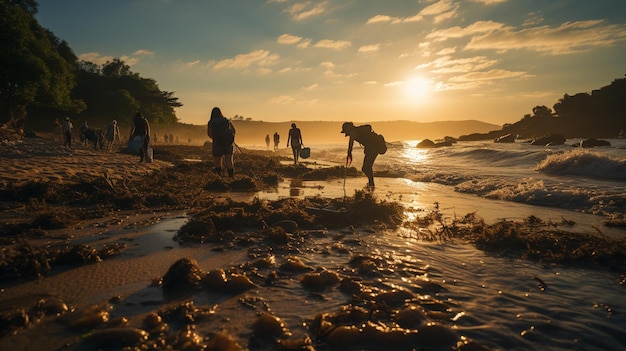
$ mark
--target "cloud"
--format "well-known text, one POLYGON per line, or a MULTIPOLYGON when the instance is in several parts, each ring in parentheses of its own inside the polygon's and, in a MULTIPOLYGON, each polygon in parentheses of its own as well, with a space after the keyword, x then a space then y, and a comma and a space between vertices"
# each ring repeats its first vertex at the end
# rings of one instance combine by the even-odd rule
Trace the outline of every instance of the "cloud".
POLYGON ((440 74, 449 73, 464 73, 482 70, 497 64, 497 60, 490 59, 485 56, 479 56, 467 58, 462 58, 454 59, 450 56, 444 56, 425 64, 417 66, 416 69, 420 69, 431 68, 431 72, 440 74))
POLYGON ((153 51, 140 49, 140 50, 135 51, 132 55, 137 56, 154 56, 155 54, 153 51))
POLYGON ((586 21, 567 22, 556 27, 546 26, 527 28, 519 30, 501 23, 490 21, 480 21, 463 28, 458 26, 431 32, 426 38, 440 41, 470 37, 469 41, 464 50, 494 50, 501 52, 517 49, 525 49, 557 55, 579 52, 594 47, 604 47, 611 46, 626 40, 626 24, 608 24, 602 20, 590 20, 586 21))
POLYGON ((334 40, 324 39, 319 41, 314 44, 314 47, 321 48, 325 48, 338 50, 346 48, 352 45, 350 41, 338 40, 334 40))
POLYGON ((295 101, 295 99, 293 96, 287 95, 281 95, 270 99, 269 102, 275 104, 289 104, 295 101))
POLYGON ((298 43, 302 41, 303 39, 304 38, 298 36, 287 34, 283 34, 278 37, 277 42, 280 44, 293 45, 298 43))
POLYGON ((480 3, 486 5, 491 5, 495 4, 504 3, 508 1, 509 0, 470 0, 477 3, 480 3))
POLYGON ((502 79, 515 78, 525 78, 533 76, 525 72, 521 72, 511 71, 499 69, 493 69, 493 70, 481 72, 472 72, 462 75, 452 77, 449 81, 454 82, 472 82, 489 81, 502 79))
POLYGON ((103 56, 100 54, 96 52, 88 52, 90 53, 85 53, 78 55, 78 59, 82 61, 91 62, 95 64, 101 65, 109 61, 109 62, 115 59, 111 56, 103 56))
POLYGON ((308 1, 306 2, 298 3, 293 5, 286 9, 284 11, 290 14, 292 18, 297 21, 304 20, 308 18, 326 13, 327 9, 328 1, 317 3, 308 1))
POLYGON ((359 47, 358 52, 361 53, 369 53, 378 52, 380 48, 380 44, 373 44, 371 45, 366 45, 359 47))
POLYGON ((459 6, 460 5, 454 3, 453 0, 440 0, 424 8, 416 14, 408 17, 393 17, 386 15, 377 15, 368 19, 367 24, 386 22, 393 24, 417 22, 422 20, 426 17, 433 17, 435 22, 438 23, 456 16, 456 12, 459 6))
POLYGON ((517 31, 510 29, 488 32, 472 38, 465 49, 474 50, 494 49, 500 51, 506 51, 516 49, 525 49, 548 53, 556 55, 567 54, 584 51, 593 47, 608 47, 626 40, 626 24, 608 24, 602 20, 591 20, 585 21, 567 22, 557 27, 544 26, 524 29, 517 31))
POLYGON ((496 31, 511 28, 502 23, 491 21, 478 21, 464 28, 456 26, 441 30, 434 31, 427 35, 426 39, 432 39, 436 41, 442 41, 450 39, 467 37, 477 34, 496 31))
POLYGON ((313 84, 312 84, 308 86, 303 87, 302 90, 306 91, 310 91, 314 90, 319 86, 317 85, 319 84, 315 83, 313 84))
POLYGON ((299 48, 306 48, 310 45, 311 41, 311 39, 301 37, 289 34, 283 34, 278 37, 277 41, 279 44, 290 45, 295 45, 299 48))
POLYGON ((241 54, 237 55, 233 58, 216 61, 210 61, 208 66, 212 66, 214 70, 231 69, 248 69, 252 67, 258 67, 267 68, 267 66, 275 64, 279 59, 279 55, 273 54, 266 50, 258 50, 245 54, 241 54))

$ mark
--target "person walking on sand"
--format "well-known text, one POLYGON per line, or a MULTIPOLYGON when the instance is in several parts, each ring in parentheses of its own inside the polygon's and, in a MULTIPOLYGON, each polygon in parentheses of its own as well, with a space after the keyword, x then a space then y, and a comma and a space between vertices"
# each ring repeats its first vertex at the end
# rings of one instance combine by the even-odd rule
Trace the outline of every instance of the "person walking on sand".
POLYGON ((276 131, 273 136, 274 146, 274 151, 277 151, 279 147, 280 137, 280 136, 276 131))
POLYGON ((265 138, 265 141, 267 149, 269 150, 270 144, 270 137, 268 133, 265 138))
POLYGON ((226 118, 218 107, 213 107, 211 114, 210 119, 207 125, 207 134, 212 140, 212 153, 214 160, 214 169, 217 174, 221 175, 223 167, 226 167, 229 177, 234 177, 234 163, 233 159, 234 141, 236 131, 231 121, 226 118))
POLYGON ((64 122, 62 124, 61 128, 63 133, 65 137, 64 146, 69 146, 67 147, 71 148, 72 134, 73 125, 71 121, 70 122, 70 117, 66 117, 64 122))
POLYGON ((295 123, 292 123, 288 134, 287 147, 289 147, 291 140, 291 145, 294 161, 294 165, 296 165, 298 161, 300 152, 302 148, 303 142, 302 143, 301 129, 297 128, 295 123))
POLYGON ((150 131, 149 124, 148 120, 144 117, 140 111, 139 111, 134 115, 131 126, 130 141, 137 136, 141 136, 141 146, 139 149, 140 162, 149 161, 148 156, 148 152, 150 137, 150 131))
POLYGON ((363 173, 367 176, 368 180, 367 188, 372 189, 376 186, 374 184, 373 167, 374 161, 379 154, 384 154, 387 148, 384 138, 380 135, 372 131, 371 125, 356 126, 351 122, 343 122, 341 133, 345 134, 346 137, 349 137, 349 141, 346 162, 346 167, 350 166, 352 162, 352 152, 354 140, 358 142, 364 147, 364 157, 362 169, 363 173))
POLYGON ((115 118, 112 122, 107 125, 105 132, 105 137, 107 148, 110 151, 112 147, 115 142, 116 141, 120 140, 120 135, 118 123, 116 119, 115 118))

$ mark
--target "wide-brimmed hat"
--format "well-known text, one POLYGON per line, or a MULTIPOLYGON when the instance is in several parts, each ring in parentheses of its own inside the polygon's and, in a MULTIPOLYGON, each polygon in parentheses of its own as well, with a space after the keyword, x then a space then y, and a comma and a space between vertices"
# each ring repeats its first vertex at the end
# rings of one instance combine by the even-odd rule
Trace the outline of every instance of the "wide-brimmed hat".
POLYGON ((343 122, 341 133, 347 134, 349 131, 350 130, 354 128, 354 124, 351 122, 345 122, 344 124, 343 122))

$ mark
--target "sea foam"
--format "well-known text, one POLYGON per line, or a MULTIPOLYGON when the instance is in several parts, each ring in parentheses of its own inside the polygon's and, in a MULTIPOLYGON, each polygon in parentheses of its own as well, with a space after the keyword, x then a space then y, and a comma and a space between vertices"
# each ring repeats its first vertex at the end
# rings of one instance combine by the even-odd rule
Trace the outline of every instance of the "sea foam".
POLYGON ((537 165, 537 170, 544 173, 552 175, 567 175, 584 176, 602 179, 619 180, 626 181, 626 159, 618 159, 609 155, 599 153, 582 149, 576 149, 568 152, 550 155, 544 160, 537 165))

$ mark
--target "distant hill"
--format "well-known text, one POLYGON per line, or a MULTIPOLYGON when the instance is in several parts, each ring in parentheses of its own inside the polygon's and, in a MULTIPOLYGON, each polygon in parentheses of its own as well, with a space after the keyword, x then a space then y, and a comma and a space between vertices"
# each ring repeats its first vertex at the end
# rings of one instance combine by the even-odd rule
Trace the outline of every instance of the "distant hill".
MULTIPOLYGON (((301 129, 305 145, 317 143, 333 143, 346 141, 344 135, 340 133, 342 122, 326 121, 305 121, 273 122, 234 120, 233 123, 237 131, 236 141, 240 145, 264 145, 265 136, 269 134, 271 138, 276 131, 281 137, 280 145, 285 147, 291 123, 295 123, 301 129)), ((441 139, 446 136, 457 136, 470 133, 485 133, 491 130, 502 128, 501 126, 472 120, 464 121, 449 121, 431 122, 393 121, 365 122, 361 124, 370 124, 376 132, 384 135, 386 140, 390 142, 402 140, 441 139)), ((168 128, 168 132, 179 137, 180 142, 185 142, 190 138, 194 144, 202 143, 209 139, 206 135, 206 126, 188 125, 181 124, 177 127, 168 128)), ((157 138, 162 140, 162 132, 156 126, 153 131, 157 134, 157 138)))

